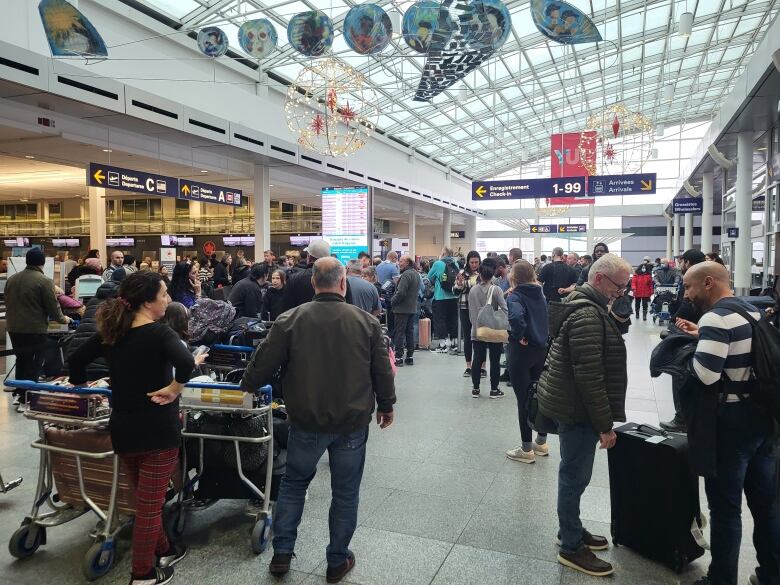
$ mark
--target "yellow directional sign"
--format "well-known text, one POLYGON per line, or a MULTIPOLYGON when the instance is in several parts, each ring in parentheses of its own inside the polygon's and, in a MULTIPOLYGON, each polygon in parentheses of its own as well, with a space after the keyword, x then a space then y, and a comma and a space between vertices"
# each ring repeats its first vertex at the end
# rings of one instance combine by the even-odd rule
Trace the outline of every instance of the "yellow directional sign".
POLYGON ((93 175, 94 179, 96 180, 99 185, 102 185, 105 178, 105 176, 102 170, 103 169, 97 169, 93 175))
POLYGON ((486 190, 484 186, 480 185, 475 191, 475 193, 481 198, 485 196, 486 190))
POLYGON ((185 195, 189 195, 190 191, 190 187, 185 183, 184 183, 181 188, 181 192, 185 194, 185 195))
POLYGON ((652 191, 653 189, 653 184, 652 180, 641 180, 641 185, 640 190, 643 191, 652 191))
POLYGON ((560 226, 559 227, 559 231, 560 233, 564 233, 566 230, 566 228, 562 225, 560 226))
POLYGON ((531 232, 534 233, 538 232, 538 228, 537 226, 533 226, 532 228, 531 226, 531 232))

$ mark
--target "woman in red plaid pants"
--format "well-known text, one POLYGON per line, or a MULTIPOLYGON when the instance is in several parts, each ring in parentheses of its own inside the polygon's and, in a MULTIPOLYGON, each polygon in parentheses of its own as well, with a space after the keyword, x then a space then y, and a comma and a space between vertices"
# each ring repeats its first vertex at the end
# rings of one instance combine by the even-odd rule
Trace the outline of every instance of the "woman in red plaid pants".
POLYGON ((181 425, 179 417, 178 398, 195 365, 194 358, 172 329, 160 321, 169 302, 166 285, 158 273, 140 271, 125 278, 120 285, 117 298, 106 301, 98 308, 97 321, 98 332, 69 357, 70 380, 74 385, 87 382, 86 365, 103 356, 109 365, 112 393, 112 408, 109 426, 114 450, 119 456, 135 495, 136 507, 132 547, 133 555, 131 585, 163 585, 173 578, 173 566, 186 555, 186 547, 169 543, 162 525, 162 510, 171 477, 178 461, 181 425))

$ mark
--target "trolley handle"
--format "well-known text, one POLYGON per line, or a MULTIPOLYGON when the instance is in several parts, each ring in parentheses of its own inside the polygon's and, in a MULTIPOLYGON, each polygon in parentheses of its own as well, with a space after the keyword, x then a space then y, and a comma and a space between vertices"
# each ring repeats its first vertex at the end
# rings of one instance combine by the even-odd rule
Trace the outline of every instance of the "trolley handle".
POLYGON ((9 387, 27 390, 38 390, 57 393, 62 393, 84 395, 102 395, 110 398, 112 394, 110 388, 65 386, 57 385, 53 384, 39 383, 27 380, 6 380, 5 385, 9 387))
MULTIPOLYGON (((237 384, 207 383, 197 382, 190 382, 185 384, 186 388, 206 389, 229 390, 241 390, 241 386, 237 384)), ((265 385, 254 391, 255 394, 267 398, 272 398, 272 389, 271 385, 265 385)))
POLYGON ((250 353, 254 352, 255 348, 248 346, 242 346, 222 344, 215 344, 210 347, 210 349, 230 352, 237 353, 250 353))

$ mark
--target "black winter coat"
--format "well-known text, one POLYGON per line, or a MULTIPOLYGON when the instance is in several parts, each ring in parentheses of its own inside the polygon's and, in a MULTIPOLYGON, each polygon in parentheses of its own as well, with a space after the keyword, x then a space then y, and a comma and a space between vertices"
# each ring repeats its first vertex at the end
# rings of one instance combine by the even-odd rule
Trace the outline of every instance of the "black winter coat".
POLYGON ((625 401, 627 385, 626 350, 623 338, 612 318, 606 312, 607 298, 587 283, 576 288, 562 303, 550 303, 550 330, 554 337, 544 370, 538 384, 538 400, 540 413, 555 421, 571 424, 589 423, 599 433, 611 431, 614 422, 625 421, 625 401))

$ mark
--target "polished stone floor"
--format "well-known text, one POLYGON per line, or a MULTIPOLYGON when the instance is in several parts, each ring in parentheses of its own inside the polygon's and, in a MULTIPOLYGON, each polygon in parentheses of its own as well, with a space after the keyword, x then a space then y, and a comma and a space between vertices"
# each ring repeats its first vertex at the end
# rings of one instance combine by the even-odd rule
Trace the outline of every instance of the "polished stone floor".
MULTIPOLYGON (((560 585, 599 582, 556 563, 556 530, 555 499, 559 458, 555 438, 551 438, 551 456, 528 466, 507 460, 503 452, 518 443, 515 398, 508 387, 504 400, 471 399, 470 381, 462 377, 463 358, 426 353, 416 354, 416 365, 398 370, 396 424, 385 431, 372 427, 361 495, 359 525, 352 544, 358 563, 346 580, 350 583, 370 585, 560 585)), ((255 557, 249 546, 250 521, 243 515, 242 503, 225 501, 191 518, 184 536, 192 554, 177 567, 174 583, 194 585, 274 583, 267 573, 270 551, 255 557)), ((4 544, 0 550, 0 582, 17 585, 84 583, 79 567, 90 542, 87 535, 96 518, 85 515, 72 523, 48 530, 48 544, 24 562, 11 559, 4 544)), ((37 454, 29 446, 36 426, 12 411, 7 396, 0 402, 0 470, 5 478, 23 475, 23 485, 0 498, 0 540, 5 542, 30 509, 37 470, 37 454)), ((648 323, 638 323, 626 337, 629 348, 629 388, 627 406, 629 420, 655 424, 673 414, 670 380, 649 378, 647 363, 660 329, 648 323)), ((300 531, 293 571, 282 582, 308 585, 324 583, 330 472, 324 459, 313 482, 300 531)), ((613 583, 659 585, 690 584, 707 569, 707 554, 679 575, 620 546, 602 554, 617 567, 613 583)), ((606 452, 597 453, 593 480, 582 501, 582 517, 593 533, 608 534, 611 515, 606 452)), ((117 566, 100 583, 127 583, 129 572, 129 538, 120 538, 117 566)), ((750 519, 746 512, 740 582, 745 584, 755 562, 750 539, 750 519)))

